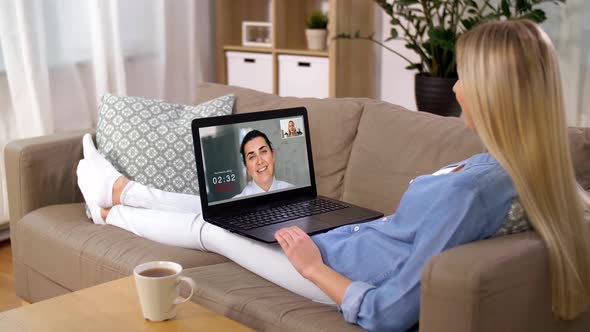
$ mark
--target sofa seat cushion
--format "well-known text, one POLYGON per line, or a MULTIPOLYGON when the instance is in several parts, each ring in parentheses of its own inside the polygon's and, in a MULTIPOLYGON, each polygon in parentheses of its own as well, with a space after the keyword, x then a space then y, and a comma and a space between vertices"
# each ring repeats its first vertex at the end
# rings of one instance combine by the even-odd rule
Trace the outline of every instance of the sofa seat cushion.
POLYGON ((18 240, 12 250, 16 260, 52 280, 59 285, 72 291, 88 287, 131 274, 134 267, 141 263, 156 260, 171 260, 177 262, 186 268, 226 262, 226 258, 216 254, 202 252, 159 244, 139 237, 122 229, 108 225, 95 225, 85 217, 83 203, 50 206, 38 209, 24 216, 11 231, 18 240))
POLYGON ((205 83, 200 85, 198 102, 233 93, 236 97, 234 112, 239 113, 244 113, 267 110, 300 107, 306 107, 308 114, 316 183, 319 194, 336 199, 341 198, 345 172, 348 164, 351 149, 363 109, 361 100, 349 98, 329 99, 280 97, 248 89, 209 83, 205 83))
POLYGON ((336 307, 313 302, 303 297, 294 294, 246 270, 234 263, 230 262, 220 264, 189 269, 185 271, 185 275, 193 278, 198 286, 192 300, 230 318, 238 321, 258 331, 300 331, 304 332, 317 331, 363 331, 360 327, 346 323, 336 307))

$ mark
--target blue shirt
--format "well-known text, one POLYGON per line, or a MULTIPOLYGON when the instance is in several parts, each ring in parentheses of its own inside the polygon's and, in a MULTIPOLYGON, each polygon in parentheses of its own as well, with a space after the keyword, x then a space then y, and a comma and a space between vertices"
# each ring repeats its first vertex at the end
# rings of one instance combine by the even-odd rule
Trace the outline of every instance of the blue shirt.
POLYGON ((353 281, 346 290, 342 304, 340 308, 347 322, 355 323, 368 330, 375 331, 405 331, 418 321, 420 304, 421 272, 430 259, 445 250, 459 245, 489 237, 501 226, 512 201, 517 195, 509 175, 490 154, 485 153, 474 156, 460 163, 465 165, 461 171, 446 174, 420 176, 413 180, 403 196, 395 214, 371 222, 345 226, 311 237, 320 249, 324 263, 353 281))

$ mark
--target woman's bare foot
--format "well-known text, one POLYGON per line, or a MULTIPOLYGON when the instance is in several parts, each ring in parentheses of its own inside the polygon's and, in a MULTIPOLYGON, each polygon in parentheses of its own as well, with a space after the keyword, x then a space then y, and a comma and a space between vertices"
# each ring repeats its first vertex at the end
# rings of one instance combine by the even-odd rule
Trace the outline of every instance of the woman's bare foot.
POLYGON ((112 190, 112 200, 113 206, 119 204, 121 204, 121 195, 123 191, 126 186, 130 181, 126 178, 127 177, 121 176, 114 182, 112 190))

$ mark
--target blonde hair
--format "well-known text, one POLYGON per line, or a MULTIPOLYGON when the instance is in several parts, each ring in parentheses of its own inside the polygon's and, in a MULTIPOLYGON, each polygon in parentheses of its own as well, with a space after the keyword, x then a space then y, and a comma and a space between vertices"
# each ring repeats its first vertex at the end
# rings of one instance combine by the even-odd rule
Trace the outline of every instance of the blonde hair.
POLYGON ((547 35, 533 22, 526 20, 517 20, 484 24, 463 34, 457 44, 458 71, 465 101, 477 132, 486 147, 510 175, 531 223, 545 243, 548 253, 552 290, 552 309, 557 318, 564 319, 573 319, 588 308, 590 301, 590 256, 588 224, 584 219, 584 209, 588 207, 588 197, 575 180, 569 148, 561 81, 556 53, 547 35))

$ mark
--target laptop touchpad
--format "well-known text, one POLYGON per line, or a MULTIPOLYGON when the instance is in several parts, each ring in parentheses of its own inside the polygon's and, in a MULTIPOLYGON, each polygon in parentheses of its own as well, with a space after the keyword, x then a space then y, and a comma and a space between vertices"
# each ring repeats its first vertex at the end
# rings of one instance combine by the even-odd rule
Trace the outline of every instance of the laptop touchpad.
POLYGON ((312 216, 314 217, 309 217, 300 219, 295 221, 282 224, 280 228, 287 227, 296 226, 300 228, 307 233, 314 232, 319 230, 323 230, 330 227, 330 224, 321 220, 316 216, 312 216))

